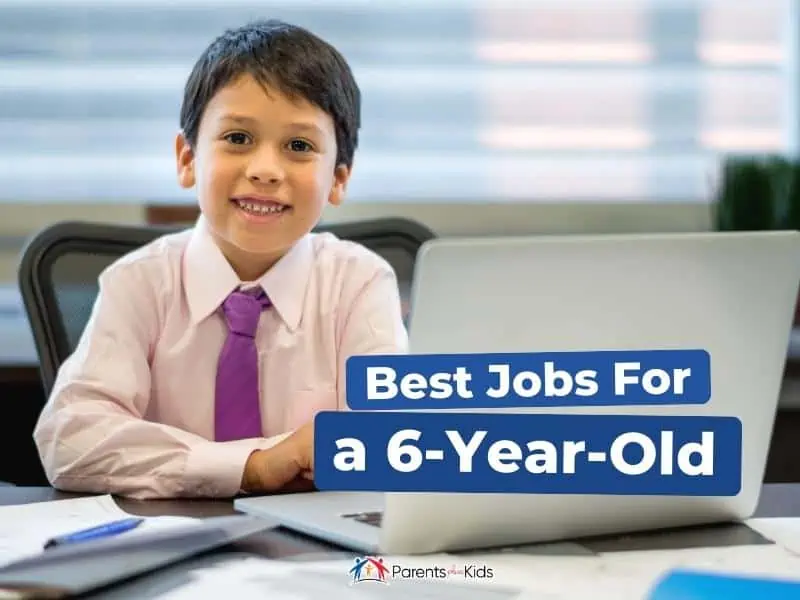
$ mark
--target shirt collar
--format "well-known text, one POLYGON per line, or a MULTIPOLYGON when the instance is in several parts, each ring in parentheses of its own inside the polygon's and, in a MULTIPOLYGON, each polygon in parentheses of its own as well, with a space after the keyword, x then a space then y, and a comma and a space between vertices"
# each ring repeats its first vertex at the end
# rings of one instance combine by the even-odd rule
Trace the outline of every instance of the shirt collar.
MULTIPOLYGON (((201 215, 193 230, 185 252, 183 265, 186 296, 193 324, 198 324, 218 309, 229 294, 236 290, 242 283, 212 238, 205 218, 201 215)), ((299 326, 313 259, 313 249, 311 235, 305 235, 270 270, 257 280, 270 299, 274 308, 291 332, 299 326)))

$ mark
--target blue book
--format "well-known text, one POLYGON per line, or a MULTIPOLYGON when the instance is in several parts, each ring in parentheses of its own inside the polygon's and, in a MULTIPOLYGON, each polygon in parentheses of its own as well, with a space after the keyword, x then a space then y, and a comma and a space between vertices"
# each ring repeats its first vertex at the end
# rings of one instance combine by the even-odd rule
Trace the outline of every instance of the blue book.
POLYGON ((651 590, 647 600, 800 600, 800 580, 794 580, 727 574, 721 574, 679 569, 667 573, 651 590))

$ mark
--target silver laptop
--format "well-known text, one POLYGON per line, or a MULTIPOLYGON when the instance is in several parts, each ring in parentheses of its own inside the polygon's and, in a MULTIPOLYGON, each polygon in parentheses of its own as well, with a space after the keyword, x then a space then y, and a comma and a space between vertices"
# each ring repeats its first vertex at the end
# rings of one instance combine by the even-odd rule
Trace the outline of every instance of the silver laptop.
POLYGON ((411 346, 412 353, 464 353, 703 348, 711 354, 711 400, 707 405, 504 409, 508 412, 550 413, 739 416, 743 426, 742 487, 736 497, 707 497, 511 494, 354 493, 322 492, 242 499, 234 503, 237 510, 278 520, 286 527, 367 554, 417 554, 531 543, 744 519, 752 515, 759 497, 782 379, 800 279, 800 234, 793 232, 758 232, 540 237, 489 239, 436 239, 419 252, 412 291, 411 346))

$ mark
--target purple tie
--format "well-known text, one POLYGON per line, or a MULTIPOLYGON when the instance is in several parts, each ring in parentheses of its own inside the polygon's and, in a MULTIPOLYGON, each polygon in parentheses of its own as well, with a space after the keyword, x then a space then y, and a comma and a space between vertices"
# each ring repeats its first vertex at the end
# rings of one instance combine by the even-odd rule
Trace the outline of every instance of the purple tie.
POLYGON ((261 312, 271 304, 263 290, 258 287, 258 292, 252 291, 245 292, 239 291, 233 292, 225 301, 222 306, 229 329, 229 333, 219 359, 216 383, 215 428, 215 440, 224 441, 262 437, 260 406, 258 353, 255 343, 255 337, 261 312))

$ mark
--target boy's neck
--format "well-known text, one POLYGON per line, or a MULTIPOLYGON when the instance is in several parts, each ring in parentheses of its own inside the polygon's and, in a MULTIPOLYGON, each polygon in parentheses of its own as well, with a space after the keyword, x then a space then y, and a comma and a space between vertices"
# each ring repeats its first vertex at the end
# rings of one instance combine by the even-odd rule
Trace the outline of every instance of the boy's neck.
POLYGON ((241 282, 246 283, 257 281, 267 273, 277 261, 277 259, 268 263, 249 265, 244 268, 235 264, 229 259, 229 262, 237 275, 241 282))
POLYGON ((238 277, 242 282, 255 282, 265 275, 289 250, 269 255, 254 254, 245 252, 238 248, 222 241, 218 241, 221 250, 226 259, 238 277))

